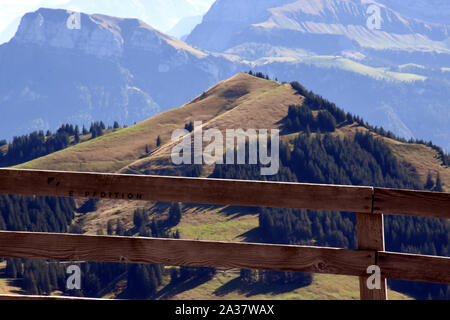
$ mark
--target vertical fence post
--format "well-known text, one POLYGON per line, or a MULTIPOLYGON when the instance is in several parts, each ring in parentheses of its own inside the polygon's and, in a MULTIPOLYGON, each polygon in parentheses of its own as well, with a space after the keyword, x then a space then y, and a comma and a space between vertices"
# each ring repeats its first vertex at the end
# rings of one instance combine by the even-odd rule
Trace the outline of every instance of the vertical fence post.
MULTIPOLYGON (((365 250, 384 251, 385 246, 384 239, 384 229, 383 214, 357 213, 357 233, 358 249, 365 250)), ((367 285, 367 281, 370 275, 359 277, 360 287, 360 300, 387 300, 386 278, 382 277, 380 289, 369 289, 367 285)))

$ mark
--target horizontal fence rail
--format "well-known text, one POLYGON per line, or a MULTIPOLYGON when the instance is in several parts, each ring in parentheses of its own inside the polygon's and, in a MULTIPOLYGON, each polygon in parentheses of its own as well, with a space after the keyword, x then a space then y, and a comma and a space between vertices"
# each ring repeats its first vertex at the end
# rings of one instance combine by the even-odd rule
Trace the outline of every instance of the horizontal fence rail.
MULTIPOLYGON (((180 202, 188 203, 324 210, 355 212, 357 218, 358 250, 303 246, 148 238, 0 231, 0 257, 45 259, 67 261, 93 261, 236 268, 336 274, 358 276, 360 280, 361 299, 387 300, 386 279, 408 280, 441 283, 450 283, 450 258, 389 252, 385 252, 383 215, 387 214, 450 219, 450 194, 407 190, 366 187, 238 180, 90 173, 34 170, 0 169, 0 194, 7 194, 124 200, 180 202), (367 267, 373 265, 380 266, 382 285, 380 289, 371 290, 366 287, 367 267)), ((0 299, 13 299, 13 296, 3 295, 0 299)))
POLYGON ((404 280, 430 282, 449 284, 450 282, 450 257, 441 257, 413 254, 409 254, 390 252, 379 252, 378 255, 377 264, 380 268, 382 273, 386 278, 404 280))
POLYGON ((86 261, 176 265, 267 270, 275 270, 293 272, 304 272, 360 276, 367 276, 367 267, 376 264, 376 258, 385 278, 441 283, 450 283, 450 258, 374 251, 370 250, 352 250, 336 248, 284 245, 170 239, 108 236, 0 231, 0 257, 59 260, 66 261, 86 261))
POLYGON ((386 214, 431 217, 450 219, 450 193, 442 193, 354 186, 326 185, 280 182, 195 178, 154 176, 95 173, 89 173, 35 170, 0 169, 0 194, 14 194, 102 199, 160 201, 224 205, 232 205, 342 211, 364 213, 386 214))
POLYGON ((375 253, 370 251, 301 246, 241 243, 209 241, 145 238, 139 237, 95 236, 68 234, 33 233, 19 232, 7 232, 0 231, 0 256, 16 258, 20 257, 41 259, 137 263, 154 264, 253 269, 336 274, 359 276, 365 274, 367 266, 374 264, 375 260, 375 253))
POLYGON ((0 193, 6 194, 10 193, 15 194, 88 198, 113 199, 178 202, 223 205, 232 205, 286 208, 298 208, 324 210, 333 210, 371 212, 373 188, 369 187, 338 186, 256 181, 195 178, 155 176, 112 174, 85 173, 7 169, 0 169, 0 193))
POLYGON ((426 217, 430 217, 450 219, 450 193, 444 193, 420 191, 403 190, 397 189, 374 188, 374 194, 373 213, 411 216, 426 217))

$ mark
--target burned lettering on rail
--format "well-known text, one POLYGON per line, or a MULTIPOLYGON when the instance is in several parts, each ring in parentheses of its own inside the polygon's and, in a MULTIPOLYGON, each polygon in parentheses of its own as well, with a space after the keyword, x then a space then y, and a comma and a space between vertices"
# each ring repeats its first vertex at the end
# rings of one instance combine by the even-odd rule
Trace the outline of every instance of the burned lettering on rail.
POLYGON ((74 191, 69 191, 69 197, 93 198, 107 199, 128 200, 142 200, 143 198, 142 194, 138 193, 120 192, 90 191, 86 191, 83 193, 77 194, 76 195, 74 191))

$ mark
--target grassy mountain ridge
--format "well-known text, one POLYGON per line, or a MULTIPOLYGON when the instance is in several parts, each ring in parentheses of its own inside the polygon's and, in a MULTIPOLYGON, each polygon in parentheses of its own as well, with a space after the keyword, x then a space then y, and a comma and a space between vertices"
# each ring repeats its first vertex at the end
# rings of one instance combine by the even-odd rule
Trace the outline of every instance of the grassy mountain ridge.
POLYGON ((149 146, 151 153, 155 150, 158 135, 162 138, 163 143, 169 141, 173 130, 183 128, 186 123, 193 120, 205 122, 215 118, 257 96, 281 85, 273 81, 268 81, 243 74, 239 74, 222 82, 206 91, 201 95, 179 108, 167 111, 133 126, 126 128, 107 136, 102 137, 24 164, 17 166, 19 168, 34 168, 60 170, 80 170, 80 164, 83 171, 116 172, 145 155, 145 146, 149 146))
MULTIPOLYGON (((183 174, 184 168, 172 165, 170 161, 170 150, 174 143, 169 140, 172 130, 183 128, 186 123, 197 120, 203 120, 204 129, 217 128, 222 131, 228 128, 276 128, 283 129, 284 121, 291 105, 303 106, 305 99, 290 85, 262 79, 246 74, 239 74, 216 85, 178 109, 173 109, 135 125, 63 150, 18 166, 18 168, 28 168, 62 170, 72 170, 152 174, 183 174), (156 142, 158 135, 163 142, 158 148, 156 142)), ((180 223, 172 229, 179 231, 182 238, 239 241, 259 241, 256 230, 258 226, 258 214, 253 211, 237 211, 229 207, 203 206, 190 205, 185 207, 180 223)), ((101 200, 94 211, 75 219, 85 232, 91 234, 106 233, 109 221, 120 220, 126 229, 133 228, 133 213, 136 208, 145 208, 156 219, 161 219, 168 214, 167 209, 163 209, 155 203, 141 203, 101 200)), ((410 165, 411 173, 417 173, 424 185, 429 170, 440 173, 444 190, 450 190, 450 168, 443 166, 436 151, 430 147, 419 144, 411 144, 382 136, 372 131, 371 134, 383 140, 399 161, 407 161, 410 165)), ((202 285, 179 292, 169 298, 197 297, 210 298, 223 296, 241 299, 249 295, 233 287, 236 277, 221 271, 216 277, 202 285)), ((338 282, 334 283, 332 278, 325 278, 318 276, 312 286, 293 291, 293 297, 298 296, 319 298, 357 298, 357 280, 351 278, 339 279, 344 283, 355 283, 342 290, 338 290, 338 282), (328 293, 335 290, 335 295, 328 293)), ((330 136, 351 139, 359 132, 370 132, 369 128, 358 122, 347 123, 342 121, 330 136)), ((281 142, 290 143, 304 132, 290 132, 281 135, 281 142)), ((283 295, 250 295, 250 298, 283 298, 283 295)), ((209 176, 214 168, 204 167, 202 176, 209 176)), ((405 296, 394 294, 394 298, 405 298, 405 296)), ((322 110, 313 110, 315 117, 322 110)), ((312 132, 311 136, 317 136, 318 132, 312 132)))
MULTIPOLYGON (((241 73, 214 86, 181 107, 167 111, 137 124, 110 134, 80 144, 17 166, 17 168, 34 169, 68 170, 100 172, 111 172, 157 174, 161 171, 171 173, 170 152, 175 142, 170 141, 172 130, 183 128, 185 124, 191 121, 202 121, 204 130, 215 127, 223 132, 227 128, 254 128, 279 129, 282 125, 281 121, 286 116, 289 105, 302 105, 304 98, 296 93, 290 84, 267 80, 241 73), (163 144, 157 148, 156 143, 159 135, 163 144)), ((443 166, 436 151, 426 145, 405 143, 391 138, 380 137, 387 143, 398 158, 410 162, 424 182, 429 171, 441 174, 444 190, 450 190, 450 168, 443 166)), ((354 123, 338 127, 332 135, 343 137, 352 137, 358 131, 369 131, 365 126, 354 123)), ((290 135, 282 135, 281 139, 287 139, 290 135)))

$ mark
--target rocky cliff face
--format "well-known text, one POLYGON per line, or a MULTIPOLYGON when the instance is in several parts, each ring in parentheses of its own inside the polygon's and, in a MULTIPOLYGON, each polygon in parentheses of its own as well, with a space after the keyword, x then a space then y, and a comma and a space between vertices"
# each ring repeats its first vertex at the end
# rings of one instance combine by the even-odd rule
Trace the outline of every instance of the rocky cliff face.
POLYGON ((113 56, 117 57, 121 55, 123 48, 123 41, 118 24, 120 20, 116 19, 107 20, 106 17, 98 16, 90 16, 85 14, 73 13, 69 11, 63 10, 40 9, 38 11, 26 14, 22 19, 21 23, 13 40, 19 44, 32 44, 43 46, 66 49, 78 50, 83 53, 92 54, 99 56, 113 56))
POLYGON ((143 120, 161 111, 181 105, 218 81, 239 71, 239 66, 223 56, 207 54, 157 30, 137 19, 123 19, 100 15, 90 15, 62 10, 40 9, 24 16, 15 37, 8 43, 0 46, 0 111, 2 115, 1 138, 7 138, 34 130, 53 129, 65 121, 80 125, 99 120, 111 123, 116 120, 124 124, 143 120))
POLYGON ((73 50, 101 57, 112 57, 119 58, 123 56, 125 50, 137 49, 157 53, 165 53, 167 49, 172 53, 177 50, 199 57, 205 56, 205 54, 192 48, 178 40, 162 33, 141 21, 136 19, 124 19, 95 14, 91 15, 63 10, 47 9, 39 9, 38 11, 26 14, 23 18, 13 41, 19 44, 27 44, 73 50))
POLYGON ((203 18, 202 23, 198 25, 188 37, 187 42, 202 48, 213 51, 222 51, 230 47, 228 44, 232 41, 234 36, 244 28, 249 25, 263 21, 269 18, 270 14, 266 9, 291 2, 291 0, 249 0, 245 1, 237 0, 217 0, 203 18))
POLYGON ((317 51, 319 47, 329 48, 325 42, 334 41, 339 49, 368 48, 378 50, 405 50, 426 51, 433 50, 450 52, 448 41, 450 34, 450 27, 421 21, 403 16, 383 4, 367 0, 314 0, 258 1, 218 0, 204 18, 202 23, 187 37, 187 42, 204 49, 221 51, 230 49, 243 43, 261 42, 278 46, 299 47, 317 51), (307 40, 315 43, 308 48, 307 40))
POLYGON ((450 1, 446 0, 377 0, 378 3, 383 4, 389 7, 403 15, 414 18, 424 21, 450 25, 450 1))

